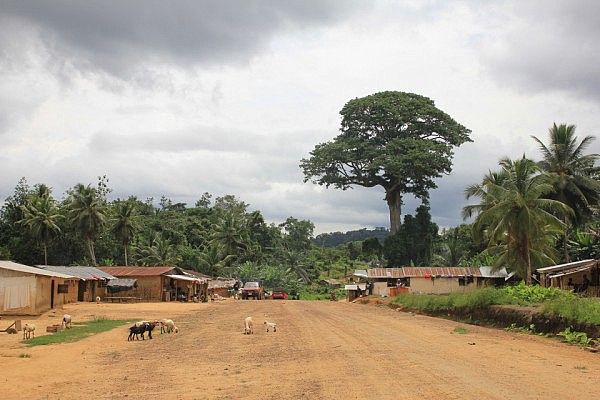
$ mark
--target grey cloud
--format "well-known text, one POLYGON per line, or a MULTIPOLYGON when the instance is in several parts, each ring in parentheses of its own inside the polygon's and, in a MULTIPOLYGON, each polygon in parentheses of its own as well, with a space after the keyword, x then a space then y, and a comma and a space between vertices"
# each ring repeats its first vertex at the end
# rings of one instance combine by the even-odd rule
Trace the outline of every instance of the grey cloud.
MULTIPOLYGON (((498 82, 515 86, 522 90, 541 92, 552 90, 559 90, 600 102, 600 76, 597 72, 597 67, 600 63, 600 52, 597 44, 600 39, 600 3, 593 0, 563 0, 550 2, 540 0, 531 2, 511 2, 510 14, 498 14, 497 25, 481 44, 484 64, 487 69, 498 82)), ((497 8, 484 8, 480 11, 494 12, 497 8)))
POLYGON ((39 36, 46 44, 46 48, 59 60, 59 64, 71 62, 78 70, 100 70, 113 76, 132 78, 137 72, 149 73, 144 64, 192 65, 197 64, 244 63, 264 47, 275 34, 292 29, 300 29, 325 25, 347 17, 365 6, 354 0, 316 0, 312 1, 298 0, 217 1, 203 0, 189 1, 131 0, 109 1, 41 1, 16 0, 3 2, 1 16, 19 20, 39 28, 39 36))

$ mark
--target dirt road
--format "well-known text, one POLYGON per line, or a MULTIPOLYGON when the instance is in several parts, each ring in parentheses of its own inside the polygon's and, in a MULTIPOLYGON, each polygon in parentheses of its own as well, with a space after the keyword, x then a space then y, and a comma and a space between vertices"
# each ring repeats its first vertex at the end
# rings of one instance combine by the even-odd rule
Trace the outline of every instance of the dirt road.
POLYGON ((416 316, 370 305, 322 302, 278 301, 228 301, 210 304, 179 304, 107 305, 83 304, 67 307, 66 311, 82 318, 94 315, 158 318, 173 316, 181 332, 175 335, 156 335, 154 340, 126 342, 127 327, 119 328, 75 343, 25 348, 13 335, 0 337, 2 372, 0 376, 0 397, 8 399, 128 398, 198 399, 494 399, 597 399, 600 388, 600 356, 544 338, 466 325, 467 334, 453 333, 459 323, 422 316, 416 316), (243 319, 249 315, 254 316, 255 335, 243 335, 243 319), (262 323, 265 319, 276 322, 279 331, 266 333, 262 323))

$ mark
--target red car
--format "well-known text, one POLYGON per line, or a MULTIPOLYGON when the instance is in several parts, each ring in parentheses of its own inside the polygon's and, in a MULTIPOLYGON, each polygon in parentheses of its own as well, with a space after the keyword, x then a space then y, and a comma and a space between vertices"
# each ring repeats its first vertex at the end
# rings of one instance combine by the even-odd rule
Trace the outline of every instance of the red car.
POLYGON ((274 289, 271 296, 272 299, 278 299, 287 300, 288 298, 288 294, 285 290, 281 289, 274 289))

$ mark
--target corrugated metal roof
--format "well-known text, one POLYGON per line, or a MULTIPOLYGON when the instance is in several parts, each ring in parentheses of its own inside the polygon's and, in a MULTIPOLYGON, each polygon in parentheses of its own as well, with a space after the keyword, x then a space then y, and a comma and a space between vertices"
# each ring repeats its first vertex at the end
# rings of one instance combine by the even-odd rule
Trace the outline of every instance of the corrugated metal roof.
POLYGON ((481 272, 478 267, 404 267, 400 268, 374 268, 366 270, 369 278, 388 278, 393 279, 409 277, 420 277, 443 276, 448 276, 452 277, 459 276, 472 276, 479 277, 481 276, 481 272))
POLYGON ((134 279, 124 278, 115 278, 117 279, 112 279, 107 283, 107 287, 114 288, 130 289, 135 287, 138 280, 134 279))
POLYGON ((125 267, 121 266, 115 267, 105 267, 99 267, 99 269, 107 273, 116 277, 141 276, 157 276, 166 274, 174 270, 176 267, 170 267, 166 266, 160 267, 125 267))
POLYGON ((596 260, 592 259, 585 260, 556 265, 537 269, 537 272, 544 273, 554 272, 566 270, 579 267, 590 264, 590 265, 596 263, 596 260))
POLYGON ((207 281, 211 279, 212 279, 212 277, 208 275, 192 270, 191 270, 180 268, 185 274, 199 279, 202 280, 207 281))
POLYGON ((164 276, 168 277, 172 279, 181 280, 187 281, 200 283, 201 282, 200 279, 194 277, 183 275, 173 275, 169 274, 164 276))
POLYGON ((485 266, 481 266, 483 267, 479 267, 481 273, 481 277, 488 278, 507 278, 509 275, 505 267, 494 271, 494 267, 485 266))
POLYGON ((214 278, 208 282, 208 289, 225 288, 230 288, 234 286, 238 280, 233 278, 214 278))
POLYGON ((51 266, 37 265, 36 268, 41 268, 45 270, 62 273, 74 276, 79 278, 83 280, 96 280, 111 279, 115 279, 115 276, 109 274, 97 268, 88 266, 51 266))
POLYGON ((76 277, 62 273, 51 271, 44 270, 39 268, 28 266, 21 264, 15 263, 11 261, 0 261, 0 268, 19 272, 38 275, 45 276, 55 277, 67 279, 75 279, 76 277))

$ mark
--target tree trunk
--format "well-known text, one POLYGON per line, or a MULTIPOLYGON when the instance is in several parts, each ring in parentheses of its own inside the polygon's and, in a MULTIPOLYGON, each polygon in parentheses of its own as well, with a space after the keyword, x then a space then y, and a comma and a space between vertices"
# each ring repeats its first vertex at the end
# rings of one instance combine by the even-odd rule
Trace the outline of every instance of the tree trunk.
POLYGON ((526 281, 527 285, 531 285, 532 283, 532 273, 531 258, 529 246, 527 240, 525 244, 525 249, 527 265, 527 270, 526 275, 527 273, 526 281))
POLYGON ((93 243, 90 237, 87 239, 88 245, 88 249, 90 256, 92 264, 94 267, 97 265, 94 252, 93 243))
POLYGON ((564 231, 563 242, 564 261, 565 263, 569 263, 570 261, 570 257, 568 251, 568 227, 566 226, 564 231))
POLYGON ((128 266, 128 261, 127 248, 127 244, 124 244, 124 250, 125 262, 125 266, 128 266))
POLYGON ((46 243, 43 244, 44 254, 44 265, 48 266, 47 257, 47 247, 46 243))
POLYGON ((390 218, 390 232, 392 235, 398 232, 401 225, 401 216, 402 198, 401 194, 399 190, 394 190, 392 191, 386 192, 386 200, 389 208, 390 218))

